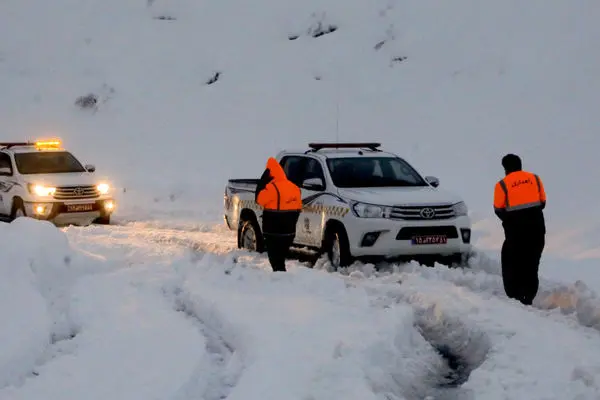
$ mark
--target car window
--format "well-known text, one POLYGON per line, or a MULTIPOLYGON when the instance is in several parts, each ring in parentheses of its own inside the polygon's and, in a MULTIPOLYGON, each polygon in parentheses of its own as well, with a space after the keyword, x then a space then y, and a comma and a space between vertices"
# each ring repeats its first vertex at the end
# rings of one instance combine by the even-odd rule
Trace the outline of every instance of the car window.
POLYGON ((64 151, 41 152, 21 153, 15 154, 15 160, 16 166, 21 174, 42 174, 65 173, 74 173, 87 172, 83 166, 71 153, 64 151))
POLYGON ((327 166, 330 172, 332 180, 337 187, 344 188, 379 187, 428 186, 422 177, 405 161, 400 158, 378 157, 349 157, 345 158, 333 158, 327 160, 327 166))
POLYGON ((301 156, 286 156, 282 158, 281 163, 283 169, 288 179, 301 188, 304 180, 312 178, 320 178, 325 184, 325 177, 322 165, 317 159, 311 157, 301 156))
POLYGON ((0 153, 0 174, 5 175, 12 175, 13 172, 11 160, 9 155, 5 153, 0 153))
POLYGON ((305 171, 304 175, 303 180, 315 178, 320 178, 325 184, 325 179, 323 169, 320 163, 317 159, 307 157, 305 165, 305 171))
POLYGON ((299 156, 287 156, 281 159, 281 164, 283 169, 288 179, 295 184, 300 187, 303 180, 304 170, 303 165, 306 158, 299 156))

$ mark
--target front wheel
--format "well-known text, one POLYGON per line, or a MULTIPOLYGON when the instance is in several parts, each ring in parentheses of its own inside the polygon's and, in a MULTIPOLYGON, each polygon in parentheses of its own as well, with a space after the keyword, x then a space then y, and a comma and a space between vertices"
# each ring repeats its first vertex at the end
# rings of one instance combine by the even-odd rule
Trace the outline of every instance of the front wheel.
POLYGON ((106 215, 108 216, 103 216, 96 218, 93 222, 93 224, 104 225, 110 225, 110 215, 106 215))
POLYGON ((322 251, 327 254, 329 260, 334 270, 352 265, 353 259, 350 253, 348 237, 344 229, 340 227, 333 227, 328 229, 326 233, 322 251))
POLYGON ((11 213, 10 218, 11 216, 11 220, 14 220, 21 217, 25 217, 27 216, 25 210, 25 208, 23 202, 20 198, 16 198, 12 204, 11 213))
POLYGON ((238 248, 244 249, 252 252, 256 252, 260 253, 264 252, 264 243, 261 231, 257 221, 253 218, 249 219, 241 219, 238 230, 238 248))

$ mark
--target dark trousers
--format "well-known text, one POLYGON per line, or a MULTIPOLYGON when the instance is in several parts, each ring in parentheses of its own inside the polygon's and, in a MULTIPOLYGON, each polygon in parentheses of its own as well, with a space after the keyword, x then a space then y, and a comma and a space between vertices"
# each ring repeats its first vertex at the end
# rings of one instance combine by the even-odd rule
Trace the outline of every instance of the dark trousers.
POLYGON ((289 235, 284 235, 268 234, 264 233, 264 239, 269 261, 272 267, 273 271, 286 271, 285 261, 295 237, 295 234, 289 235))
POLYGON ((505 292, 508 297, 515 299, 526 305, 531 305, 539 289, 539 282, 538 273, 540 261, 545 245, 545 238, 543 234, 535 234, 533 235, 523 236, 511 238, 507 237, 503 244, 501 253, 502 275, 505 292))

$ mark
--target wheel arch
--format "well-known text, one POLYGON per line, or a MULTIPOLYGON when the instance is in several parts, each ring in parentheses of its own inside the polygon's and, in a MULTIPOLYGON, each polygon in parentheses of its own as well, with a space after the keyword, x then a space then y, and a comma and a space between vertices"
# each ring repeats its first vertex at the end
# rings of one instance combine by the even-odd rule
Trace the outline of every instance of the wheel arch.
POLYGON ((337 219, 333 218, 326 221, 324 228, 322 232, 321 242, 321 246, 325 245, 325 241, 329 232, 333 229, 336 229, 342 232, 346 235, 346 238, 348 235, 345 226, 342 221, 341 221, 337 219))
POLYGON ((237 230, 237 242, 238 248, 241 248, 241 241, 242 229, 245 223, 249 222, 254 225, 254 229, 256 230, 257 240, 259 240, 259 252, 263 252, 263 244, 261 239, 262 233, 261 225, 258 220, 258 218, 254 210, 247 208, 241 209, 237 230))

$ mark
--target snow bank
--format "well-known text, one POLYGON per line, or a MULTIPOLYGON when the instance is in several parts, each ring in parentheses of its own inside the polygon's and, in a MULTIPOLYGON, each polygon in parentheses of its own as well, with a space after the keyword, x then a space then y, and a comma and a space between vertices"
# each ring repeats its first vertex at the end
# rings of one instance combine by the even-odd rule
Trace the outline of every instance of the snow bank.
POLYGON ((324 400, 333 398, 376 399, 384 395, 397 399, 424 396, 443 380, 442 375, 448 368, 434 348, 415 327, 416 318, 412 308, 407 306, 378 307, 362 289, 353 287, 331 274, 293 266, 285 273, 276 273, 245 265, 240 261, 232 265, 224 264, 224 257, 205 255, 194 265, 185 262, 175 265, 182 277, 179 283, 172 282, 167 291, 178 298, 180 307, 216 332, 229 347, 236 361, 226 368, 228 377, 237 377, 227 399, 302 398, 324 400))
POLYGON ((50 344, 73 334, 77 327, 70 322, 68 303, 68 287, 82 273, 98 270, 98 261, 80 253, 70 247, 65 235, 52 224, 27 218, 20 218, 9 224, 0 223, 0 243, 2 243, 2 263, 0 263, 0 318, 3 322, 0 331, 0 341, 3 345, 0 351, 0 386, 16 383, 20 378, 32 373, 35 365, 42 357, 50 344))

